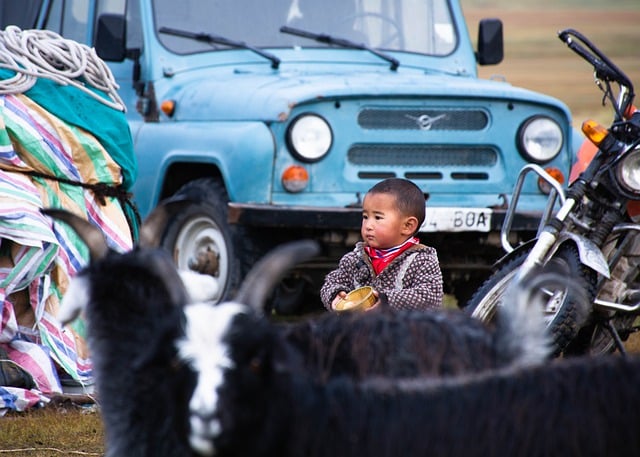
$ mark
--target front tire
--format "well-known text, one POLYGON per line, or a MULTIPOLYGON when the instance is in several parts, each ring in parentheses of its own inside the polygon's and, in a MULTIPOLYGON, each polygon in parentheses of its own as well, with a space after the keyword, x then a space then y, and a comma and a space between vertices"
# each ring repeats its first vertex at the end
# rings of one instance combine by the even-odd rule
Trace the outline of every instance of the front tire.
MULTIPOLYGON (((587 310, 584 305, 585 299, 592 301, 595 295, 596 281, 597 277, 594 271, 586 267, 581 263, 577 249, 574 245, 563 245, 545 266, 555 272, 571 279, 571 283, 564 287, 543 291, 548 298, 545 305, 545 321, 552 337, 556 355, 560 354, 569 343, 577 334, 586 317, 587 310)), ((484 322, 495 323, 497 308, 503 304, 503 298, 508 286, 529 254, 529 250, 525 250, 503 265, 489 277, 470 299, 465 311, 484 322)))
POLYGON ((228 208, 227 210, 228 197, 224 186, 217 180, 205 178, 192 181, 186 184, 176 193, 176 197, 186 197, 194 202, 176 217, 168 222, 161 244, 172 253, 174 261, 179 269, 186 269, 213 276, 219 283, 219 294, 212 300, 216 303, 230 297, 235 293, 242 276, 242 262, 243 254, 238 247, 240 236, 239 229, 230 225, 227 220, 228 208))

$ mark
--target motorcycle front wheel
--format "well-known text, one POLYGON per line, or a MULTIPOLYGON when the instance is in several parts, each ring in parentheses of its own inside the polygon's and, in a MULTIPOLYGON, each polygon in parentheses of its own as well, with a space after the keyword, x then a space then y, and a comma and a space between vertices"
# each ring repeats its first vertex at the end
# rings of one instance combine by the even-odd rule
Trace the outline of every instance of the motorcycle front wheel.
MULTIPOLYGON (((585 299, 592 303, 595 293, 597 276, 595 272, 581 263, 577 249, 573 244, 567 244, 560 247, 544 268, 572 280, 561 286, 556 283, 550 288, 545 288, 541 291, 547 299, 544 304, 544 311, 547 327, 552 337, 554 348, 554 355, 558 356, 569 343, 578 333, 588 314, 590 307, 585 305, 585 299)), ((491 324, 495 322, 497 308, 502 305, 507 288, 528 255, 530 250, 524 250, 495 271, 481 286, 473 295, 464 310, 481 321, 491 324)))

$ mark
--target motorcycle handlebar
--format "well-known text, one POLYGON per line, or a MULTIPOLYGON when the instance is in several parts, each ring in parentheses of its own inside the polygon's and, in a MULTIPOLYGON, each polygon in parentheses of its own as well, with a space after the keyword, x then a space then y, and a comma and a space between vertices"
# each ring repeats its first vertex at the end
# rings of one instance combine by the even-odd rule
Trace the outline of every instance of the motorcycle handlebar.
POLYGON ((629 99, 633 101, 634 91, 633 84, 627 76, 607 57, 592 43, 583 35, 573 29, 565 29, 558 33, 559 39, 565 43, 572 50, 579 55, 593 66, 596 77, 604 81, 615 82, 627 88, 629 93, 629 99))

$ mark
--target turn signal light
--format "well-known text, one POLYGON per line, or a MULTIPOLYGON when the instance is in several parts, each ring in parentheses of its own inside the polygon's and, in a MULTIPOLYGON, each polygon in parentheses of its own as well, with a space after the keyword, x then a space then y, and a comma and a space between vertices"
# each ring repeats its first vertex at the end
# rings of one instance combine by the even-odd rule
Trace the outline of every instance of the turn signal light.
POLYGON ((175 106, 176 104, 174 100, 165 100, 161 102, 160 108, 163 113, 169 117, 172 117, 175 111, 175 106))
POLYGON ((584 121, 582 125, 582 131, 589 140, 596 145, 600 145, 605 138, 607 137, 609 133, 607 129, 596 121, 589 119, 591 120, 584 121))
POLYGON ((298 193, 305 189, 308 185, 309 177, 307 170, 303 167, 299 165, 292 165, 283 170, 281 181, 285 190, 292 193, 298 193))
MULTIPOLYGON (((544 169, 552 178, 562 185, 565 181, 565 177, 561 170, 557 168, 553 167, 548 167, 544 169)), ((538 178, 538 186, 541 192, 548 195, 551 191, 552 187, 547 181, 542 178, 538 178)))

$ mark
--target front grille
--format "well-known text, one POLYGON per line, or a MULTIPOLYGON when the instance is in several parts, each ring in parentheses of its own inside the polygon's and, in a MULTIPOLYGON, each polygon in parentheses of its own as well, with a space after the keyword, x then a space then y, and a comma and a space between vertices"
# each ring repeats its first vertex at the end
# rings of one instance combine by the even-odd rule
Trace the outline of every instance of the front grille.
POLYGON ((461 130, 474 131, 481 130, 487 127, 489 119, 488 114, 482 110, 419 109, 385 109, 369 108, 361 111, 358 115, 358 123, 363 129, 380 130, 461 130))
POLYGON ((497 163, 498 154, 493 148, 462 146, 462 147, 430 145, 354 145, 348 150, 347 159, 351 164, 358 166, 386 166, 409 167, 431 167, 435 168, 446 167, 491 167, 497 163))

